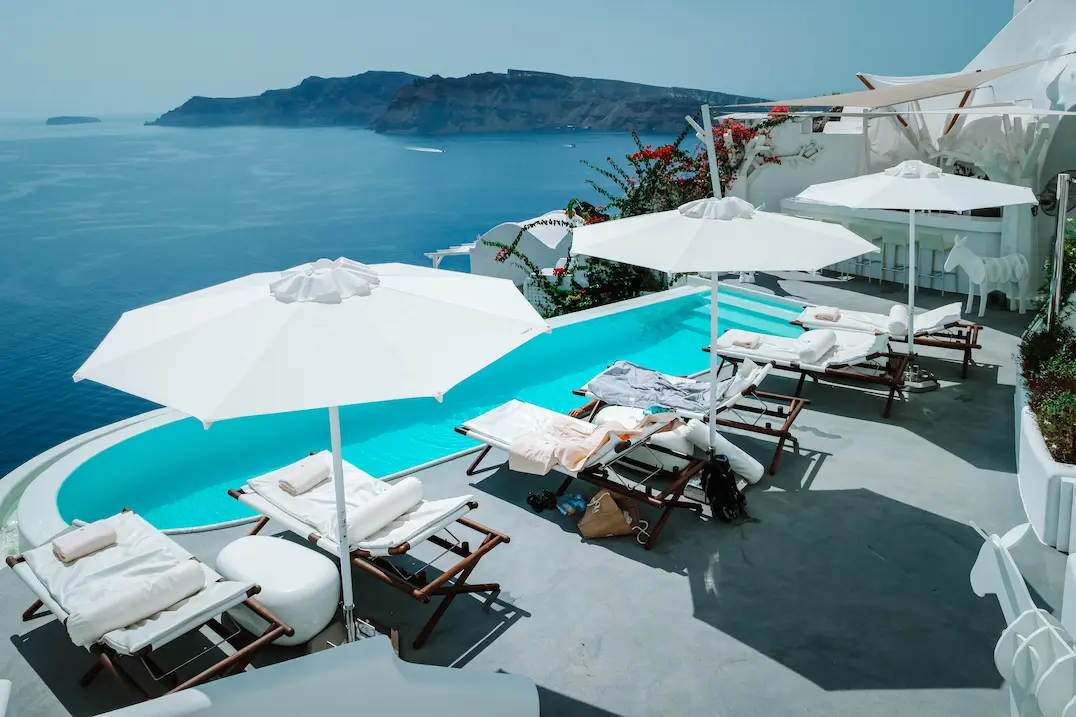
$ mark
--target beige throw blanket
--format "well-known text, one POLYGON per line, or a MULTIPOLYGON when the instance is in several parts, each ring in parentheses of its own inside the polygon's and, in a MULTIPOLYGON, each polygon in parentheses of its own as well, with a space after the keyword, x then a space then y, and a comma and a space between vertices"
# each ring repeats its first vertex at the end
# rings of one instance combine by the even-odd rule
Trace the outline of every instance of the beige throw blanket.
POLYGON ((558 415, 547 422, 537 431, 517 438, 509 445, 509 467, 513 470, 530 474, 545 475, 559 465, 570 472, 577 472, 585 467, 593 456, 610 440, 620 441, 635 438, 647 432, 652 424, 660 424, 666 430, 672 427, 677 418, 675 413, 665 412, 646 416, 635 428, 628 428, 616 422, 610 422, 600 426, 567 416, 558 415))

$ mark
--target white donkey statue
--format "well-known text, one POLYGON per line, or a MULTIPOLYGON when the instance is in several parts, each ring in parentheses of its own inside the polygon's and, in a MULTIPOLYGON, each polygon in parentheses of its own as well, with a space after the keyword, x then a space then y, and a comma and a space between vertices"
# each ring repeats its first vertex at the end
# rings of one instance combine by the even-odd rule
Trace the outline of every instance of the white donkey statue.
POLYGON ((975 286, 979 286, 980 300, 978 317, 984 316, 990 286, 1009 282, 1013 285, 1021 314, 1026 313, 1027 294, 1025 282, 1029 274, 1029 265, 1025 256, 1017 252, 1000 258, 982 257, 973 252, 966 244, 967 236, 957 239, 944 264, 944 272, 949 273, 960 267, 967 273, 969 280, 968 298, 964 313, 970 313, 972 308, 975 286))

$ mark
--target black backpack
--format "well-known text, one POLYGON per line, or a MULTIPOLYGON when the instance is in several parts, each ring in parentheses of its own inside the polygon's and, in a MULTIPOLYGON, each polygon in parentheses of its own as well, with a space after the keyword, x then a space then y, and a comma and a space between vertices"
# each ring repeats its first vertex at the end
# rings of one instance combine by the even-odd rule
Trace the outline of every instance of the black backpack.
POLYGON ((711 458, 709 468, 703 477, 702 486, 707 502, 711 508, 713 516, 729 522, 736 520, 750 518, 746 510, 746 498, 737 485, 736 478, 726 455, 716 455, 711 458))

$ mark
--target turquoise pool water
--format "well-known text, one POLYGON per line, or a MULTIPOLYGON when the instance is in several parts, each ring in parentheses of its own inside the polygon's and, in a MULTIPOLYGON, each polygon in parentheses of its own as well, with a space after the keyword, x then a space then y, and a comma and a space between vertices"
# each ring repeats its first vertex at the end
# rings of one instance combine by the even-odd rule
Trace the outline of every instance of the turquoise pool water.
MULTIPOLYGON (((669 373, 683 374, 704 370, 709 359, 701 349, 709 335, 709 294, 700 292, 559 327, 532 341, 452 389, 441 404, 427 398, 341 408, 341 421, 344 458, 374 475, 387 475, 477 445, 453 431, 453 427, 514 397, 563 412, 581 403, 571 392, 616 359, 625 359, 669 373)), ((296 460, 311 451, 329 447, 327 411, 319 410, 222 421, 205 430, 194 418, 181 420, 141 433, 102 451, 78 467, 63 483, 58 494, 58 507, 63 519, 96 520, 130 506, 161 529, 201 526, 250 516, 250 511, 226 494, 226 489, 239 487, 248 479, 296 460)), ((789 336, 800 333, 788 323, 798 312, 761 297, 721 293, 720 329, 743 328, 789 336)))

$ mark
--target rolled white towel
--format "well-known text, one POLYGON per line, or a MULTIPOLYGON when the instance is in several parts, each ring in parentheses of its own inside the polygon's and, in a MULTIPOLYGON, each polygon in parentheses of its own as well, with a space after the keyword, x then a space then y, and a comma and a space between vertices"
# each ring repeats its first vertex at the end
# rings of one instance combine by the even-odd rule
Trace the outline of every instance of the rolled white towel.
POLYGON ((354 544, 363 540, 388 525, 420 503, 423 498, 423 487, 421 481, 413 476, 409 476, 390 486, 385 490, 358 506, 348 508, 348 542, 354 544))
POLYGON ((278 483, 281 490, 293 496, 302 495, 330 478, 331 472, 330 467, 320 455, 311 456, 285 468, 283 476, 278 483))
POLYGON ((814 318, 818 320, 837 322, 840 318, 841 314, 839 308, 835 307, 822 306, 814 307, 814 318))
POLYGON ((70 638, 77 646, 88 646, 109 632, 135 624, 169 608, 184 599, 201 591, 205 586, 205 573, 198 562, 189 559, 157 574, 138 579, 134 578, 117 580, 113 589, 108 592, 106 597, 70 615, 66 622, 70 638))
POLYGON ((896 304, 891 309, 888 320, 887 331, 891 336, 898 337, 906 336, 908 329, 908 314, 907 307, 900 304, 896 304))
POLYGON ((761 341, 761 337, 758 333, 737 329, 730 329, 723 334, 718 340, 717 344, 720 346, 733 347, 748 349, 754 349, 758 347, 761 341))
MULTIPOLYGON (((717 432, 714 447, 716 455, 726 455, 734 472, 753 484, 761 480, 765 470, 762 464, 717 432)), ((709 450, 710 442, 710 432, 708 424, 692 418, 687 425, 687 438, 695 447, 704 452, 709 450)))
POLYGON ((836 343, 836 335, 831 329, 819 329, 806 332, 796 339, 796 345, 801 363, 816 364, 836 343))
POLYGON ((53 552, 57 559, 64 563, 70 563, 80 558, 116 544, 117 537, 115 531, 104 521, 98 521, 84 526, 59 536, 52 542, 53 552))

